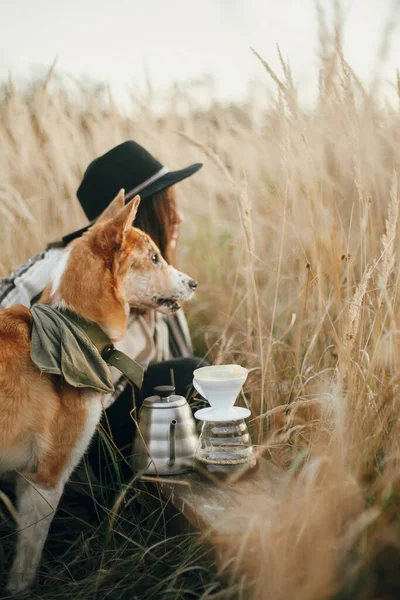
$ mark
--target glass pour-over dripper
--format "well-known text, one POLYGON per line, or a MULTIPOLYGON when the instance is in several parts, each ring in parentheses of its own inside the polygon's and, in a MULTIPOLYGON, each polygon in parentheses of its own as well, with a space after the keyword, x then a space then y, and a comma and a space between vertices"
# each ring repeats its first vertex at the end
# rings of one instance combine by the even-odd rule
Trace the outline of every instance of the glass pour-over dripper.
POLYGON ((247 378, 248 370, 238 365, 233 364, 229 365, 219 365, 203 367, 194 371, 193 385, 196 390, 209 402, 210 406, 200 410, 195 413, 195 417, 200 420, 217 422, 226 421, 232 421, 245 418, 250 415, 250 411, 245 408, 234 406, 237 398, 247 378))

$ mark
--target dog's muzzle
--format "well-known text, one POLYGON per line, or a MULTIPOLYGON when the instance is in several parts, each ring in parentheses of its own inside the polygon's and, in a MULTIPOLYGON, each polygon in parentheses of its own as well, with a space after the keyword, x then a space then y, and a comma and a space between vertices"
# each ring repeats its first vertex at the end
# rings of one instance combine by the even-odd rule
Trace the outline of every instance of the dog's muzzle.
POLYGON ((178 310, 181 306, 180 302, 186 300, 190 299, 198 285, 197 281, 193 279, 187 279, 184 284, 190 289, 189 295, 185 298, 185 294, 176 296, 168 297, 164 297, 158 298, 156 302, 159 307, 164 306, 174 312, 178 310))

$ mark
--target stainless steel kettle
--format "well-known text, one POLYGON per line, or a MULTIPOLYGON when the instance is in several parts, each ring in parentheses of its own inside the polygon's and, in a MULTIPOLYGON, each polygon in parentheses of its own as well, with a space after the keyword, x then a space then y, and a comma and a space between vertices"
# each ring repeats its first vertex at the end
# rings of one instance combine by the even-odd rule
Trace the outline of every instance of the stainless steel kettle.
POLYGON ((175 388, 171 386, 159 386, 154 388, 155 395, 145 399, 139 412, 138 427, 133 446, 133 455, 131 461, 132 469, 148 474, 170 475, 183 473, 191 470, 198 444, 198 437, 196 431, 196 425, 190 408, 185 398, 175 394, 175 388))

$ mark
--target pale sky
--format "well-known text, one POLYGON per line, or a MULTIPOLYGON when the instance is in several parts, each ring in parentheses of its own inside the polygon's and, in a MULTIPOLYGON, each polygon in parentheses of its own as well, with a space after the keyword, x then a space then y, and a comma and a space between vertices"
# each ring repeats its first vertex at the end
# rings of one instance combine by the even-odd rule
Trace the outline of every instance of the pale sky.
MULTIPOLYGON (((253 46, 274 68, 279 69, 276 48, 278 42, 284 56, 289 57, 295 80, 299 85, 302 97, 306 99, 317 78, 318 35, 314 0, 113 0, 0 0, 0 79, 5 79, 10 71, 15 79, 27 77, 39 66, 48 67, 58 55, 57 71, 77 77, 90 77, 110 84, 118 97, 122 97, 126 88, 143 87, 145 66, 155 88, 162 88, 173 82, 180 82, 210 74, 217 80, 217 94, 224 99, 243 98, 249 80, 270 81, 262 67, 248 47, 253 46)), ((367 81, 373 71, 384 29, 391 14, 399 20, 399 0, 345 0, 342 4, 346 17, 344 48, 347 59, 361 79, 367 81)), ((385 78, 395 81, 396 68, 400 66, 400 37, 396 22, 384 70, 385 78)), ((331 10, 333 0, 319 0, 325 10, 331 10)))

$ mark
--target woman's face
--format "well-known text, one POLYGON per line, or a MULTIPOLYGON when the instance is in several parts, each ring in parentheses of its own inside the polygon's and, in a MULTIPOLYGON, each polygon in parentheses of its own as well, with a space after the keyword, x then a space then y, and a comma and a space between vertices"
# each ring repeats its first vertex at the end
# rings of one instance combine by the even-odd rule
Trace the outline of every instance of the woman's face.
POLYGON ((170 241, 171 239, 170 245, 172 249, 176 249, 177 242, 179 235, 180 224, 184 221, 184 216, 181 211, 177 209, 174 214, 171 220, 171 232, 170 241))

